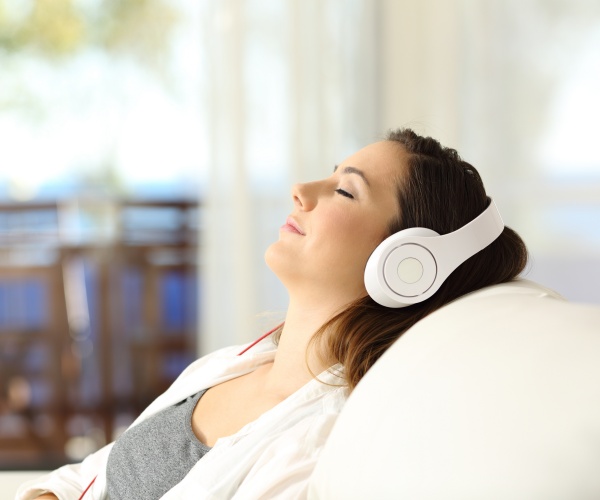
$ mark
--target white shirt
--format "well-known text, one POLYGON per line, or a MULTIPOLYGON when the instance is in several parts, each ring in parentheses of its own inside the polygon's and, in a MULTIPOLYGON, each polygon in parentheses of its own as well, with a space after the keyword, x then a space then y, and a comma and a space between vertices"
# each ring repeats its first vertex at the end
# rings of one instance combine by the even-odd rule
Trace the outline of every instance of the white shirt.
MULTIPOLYGON (((306 497, 308 481, 320 452, 347 397, 347 392, 340 377, 340 365, 335 365, 233 435, 219 439, 209 453, 199 460, 182 481, 176 485, 161 498, 169 500, 188 498, 201 499, 298 499, 306 497)), ((177 379, 170 388, 146 408, 132 426, 199 391, 250 372, 274 359, 276 348, 268 337, 242 355, 237 355, 245 346, 236 346, 225 348, 203 357, 191 364, 177 379)), ((77 500, 92 480, 96 479, 84 497, 87 500, 106 498, 106 464, 113 443, 88 456, 81 464, 66 465, 38 479, 22 484, 17 493, 16 500, 32 499, 46 491, 51 491, 62 500, 77 500)))

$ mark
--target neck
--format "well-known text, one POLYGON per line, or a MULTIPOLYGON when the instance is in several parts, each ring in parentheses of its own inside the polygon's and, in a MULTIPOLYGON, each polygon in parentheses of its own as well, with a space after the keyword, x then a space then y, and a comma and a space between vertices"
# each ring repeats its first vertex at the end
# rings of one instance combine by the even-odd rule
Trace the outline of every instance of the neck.
POLYGON ((318 344, 311 344, 310 341, 317 330, 341 309, 337 307, 325 307, 321 305, 312 305, 300 304, 292 300, 289 305, 283 329, 274 361, 267 374, 266 382, 271 390, 286 396, 294 392, 335 363, 333 359, 328 359, 325 353, 320 353, 318 344))

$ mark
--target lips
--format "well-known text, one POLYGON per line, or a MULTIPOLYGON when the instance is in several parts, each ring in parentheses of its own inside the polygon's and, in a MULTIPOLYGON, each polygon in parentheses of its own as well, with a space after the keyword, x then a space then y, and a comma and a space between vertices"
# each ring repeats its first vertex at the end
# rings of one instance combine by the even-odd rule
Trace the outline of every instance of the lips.
POLYGON ((292 217, 288 217, 285 224, 281 227, 281 230, 289 232, 292 232, 301 235, 305 235, 304 231, 301 228, 298 224, 292 217))

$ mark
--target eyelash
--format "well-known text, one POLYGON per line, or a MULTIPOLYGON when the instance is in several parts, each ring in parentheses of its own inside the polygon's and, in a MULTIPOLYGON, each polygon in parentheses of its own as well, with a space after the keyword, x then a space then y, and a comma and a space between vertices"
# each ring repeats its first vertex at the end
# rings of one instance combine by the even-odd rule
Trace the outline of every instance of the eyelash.
POLYGON ((354 199, 354 196, 350 193, 340 188, 339 188, 335 190, 335 192, 345 197, 352 199, 354 199))

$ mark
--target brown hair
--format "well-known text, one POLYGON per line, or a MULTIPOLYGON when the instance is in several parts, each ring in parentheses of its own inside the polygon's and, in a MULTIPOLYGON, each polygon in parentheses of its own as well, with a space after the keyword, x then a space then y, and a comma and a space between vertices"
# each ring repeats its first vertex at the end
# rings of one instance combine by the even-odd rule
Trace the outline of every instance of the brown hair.
MULTIPOLYGON (((460 296, 484 287, 512 280, 522 272, 527 262, 527 249, 521 238, 511 229, 506 226, 500 236, 487 247, 469 258, 456 269, 433 296, 420 303, 397 309, 381 306, 368 296, 356 300, 322 326, 313 337, 313 345, 319 344, 326 354, 344 365, 344 377, 350 389, 354 388, 375 361, 408 329, 427 315, 460 296)), ((481 178, 475 168, 461 159, 456 150, 444 147, 436 140, 418 135, 410 129, 400 129, 388 132, 386 140, 394 142, 408 154, 407 173, 397 186, 398 214, 389 227, 389 234, 411 227, 426 227, 443 234, 457 230, 481 214, 489 203, 481 178)))

